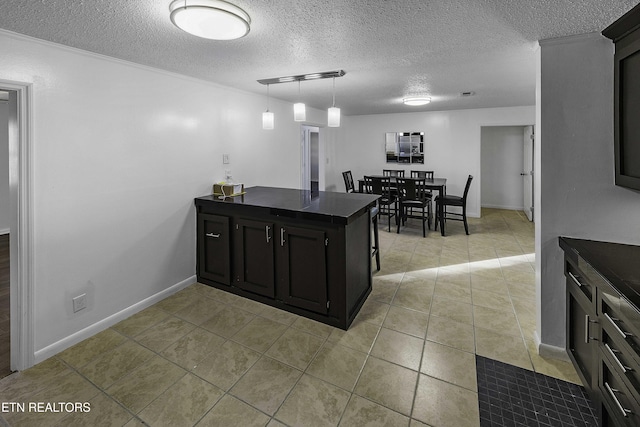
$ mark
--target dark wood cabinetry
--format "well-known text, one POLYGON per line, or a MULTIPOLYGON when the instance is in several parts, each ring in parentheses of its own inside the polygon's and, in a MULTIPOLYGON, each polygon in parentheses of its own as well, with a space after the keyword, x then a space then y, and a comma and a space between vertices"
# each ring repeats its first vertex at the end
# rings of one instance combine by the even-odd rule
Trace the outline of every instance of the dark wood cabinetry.
POLYGON ((326 314, 328 310, 328 297, 326 251, 328 246, 328 241, 323 231, 289 226, 280 228, 280 246, 281 250, 278 264, 280 273, 278 278, 279 288, 278 292, 285 304, 303 308, 318 313, 326 314))
POLYGON ((229 218, 224 216, 208 214, 198 215, 197 222, 198 248, 197 267, 198 273, 203 279, 210 280, 226 285, 230 285, 231 278, 230 274, 231 270, 230 265, 230 237, 229 218))
POLYGON ((615 44, 614 69, 614 122, 615 184, 640 191, 640 122, 637 117, 640 106, 640 3, 613 23, 602 32, 603 35, 613 40, 615 44))
POLYGON ((197 249, 198 253, 198 280, 202 283, 222 289, 335 326, 347 329, 371 290, 370 224, 369 209, 376 204, 377 196, 370 195, 320 192, 318 196, 312 198, 309 191, 263 187, 246 188, 246 195, 223 199, 211 195, 195 199, 198 219, 197 249), (218 231, 223 228, 232 232, 224 245, 218 231))
POLYGON ((258 221, 239 218, 235 221, 235 251, 234 255, 236 276, 235 285, 245 290, 273 298, 275 294, 275 279, 273 234, 274 224, 270 222, 258 221))
POLYGON ((560 245, 565 253, 565 271, 567 291, 567 346, 569 354, 584 384, 598 408, 601 426, 640 426, 640 308, 640 247, 627 245, 565 238, 560 237, 560 245))

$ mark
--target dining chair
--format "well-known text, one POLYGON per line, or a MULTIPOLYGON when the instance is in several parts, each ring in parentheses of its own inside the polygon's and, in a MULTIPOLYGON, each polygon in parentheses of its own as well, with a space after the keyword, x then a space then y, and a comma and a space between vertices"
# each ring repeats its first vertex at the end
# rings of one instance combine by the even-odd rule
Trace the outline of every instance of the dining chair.
POLYGON ((431 204, 431 199, 428 195, 425 188, 425 180, 421 178, 414 179, 400 178, 396 178, 398 189, 401 216, 403 225, 407 218, 417 218, 422 220, 423 237, 426 237, 426 225, 431 229, 431 221, 432 217, 431 204), (420 214, 418 216, 413 209, 418 209, 420 214))
MULTIPOLYGON (((468 193, 473 177, 472 175, 469 175, 464 190, 463 196, 448 195, 442 196, 437 196, 435 200, 436 202, 436 212, 435 229, 437 230, 439 219, 438 214, 440 211, 440 205, 442 205, 443 216, 442 221, 453 220, 464 222, 465 233, 469 235, 466 211, 467 199, 468 193), (463 208, 461 213, 453 212, 447 212, 446 209, 447 206, 459 207, 463 208)), ((444 233, 444 226, 441 232, 444 233)))
POLYGON ((405 175, 405 171, 403 170, 397 170, 387 169, 383 169, 383 176, 396 177, 404 177, 405 175))
POLYGON ((395 216, 398 227, 397 231, 399 234, 398 207, 398 200, 395 191, 391 191, 390 181, 389 177, 380 178, 382 177, 364 176, 364 180, 365 192, 369 194, 374 194, 382 196, 378 199, 379 215, 388 215, 388 230, 391 231, 391 217, 395 216), (393 206, 393 213, 391 210, 393 206))
MULTIPOLYGON (((375 255, 377 271, 381 270, 380 269, 379 238, 378 225, 379 207, 376 205, 370 209, 370 215, 374 236, 374 242, 372 246, 371 252, 371 256, 374 257, 375 255)), ((354 193, 355 189, 351 171, 342 172, 342 173, 345 184, 346 192, 349 193, 354 193)))
MULTIPOLYGON (((421 178, 429 180, 433 180, 434 178, 434 171, 412 170, 410 172, 410 176, 413 178, 421 178)), ((426 191, 430 198, 432 198, 432 191, 430 190, 426 190, 426 191)))
POLYGON ((342 172, 343 178, 345 185, 346 191, 347 193, 351 193, 355 192, 354 182, 353 179, 351 171, 350 170, 348 171, 342 172))
POLYGON ((434 171, 413 170, 410 171, 410 176, 413 178, 422 178, 426 179, 433 180, 434 176, 434 171))

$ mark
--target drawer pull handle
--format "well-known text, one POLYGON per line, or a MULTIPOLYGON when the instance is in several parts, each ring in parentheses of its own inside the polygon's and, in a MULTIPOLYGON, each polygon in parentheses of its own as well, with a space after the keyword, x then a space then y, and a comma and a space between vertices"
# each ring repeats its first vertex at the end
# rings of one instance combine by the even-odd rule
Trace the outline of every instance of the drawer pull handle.
POLYGON ((608 351, 618 365, 622 371, 624 373, 628 373, 627 372, 632 370, 632 369, 623 365, 619 358, 617 357, 616 353, 620 352, 617 350, 612 349, 606 342, 605 346, 608 351))
POLYGON ((281 228, 280 232, 281 242, 281 246, 284 246, 285 242, 285 236, 284 238, 285 233, 285 229, 283 228, 281 228))
POLYGON ((212 233, 207 233, 206 235, 207 237, 218 238, 220 237, 220 233, 216 234, 212 233))
POLYGON ((607 391, 616 404, 621 413, 624 417, 628 417, 629 414, 632 413, 631 410, 624 408, 620 402, 615 394, 616 389, 612 389, 606 381, 604 384, 607 391))
POLYGON ((576 276, 569 271, 567 272, 570 277, 575 283, 578 287, 582 287, 583 285, 576 276))
POLYGON ((604 313, 604 315, 609 321, 620 335, 625 339, 628 339, 626 338, 633 335, 624 331, 614 322, 620 319, 610 317, 608 313, 604 313))
POLYGON ((269 243, 271 239, 270 232, 271 227, 269 226, 265 226, 266 242, 269 243))

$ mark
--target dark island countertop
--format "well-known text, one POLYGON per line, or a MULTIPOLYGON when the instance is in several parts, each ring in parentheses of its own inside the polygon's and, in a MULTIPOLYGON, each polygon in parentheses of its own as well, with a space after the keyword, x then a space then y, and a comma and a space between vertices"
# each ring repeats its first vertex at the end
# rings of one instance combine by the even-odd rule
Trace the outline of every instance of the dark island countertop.
POLYGON ((213 194, 195 198, 196 206, 213 202, 264 209, 268 209, 271 214, 277 215, 345 224, 349 223, 354 218, 368 211, 369 207, 374 206, 379 196, 367 194, 330 192, 319 191, 316 195, 312 196, 309 190, 256 186, 245 189, 245 194, 232 197, 221 198, 213 194))
POLYGON ((566 251, 571 251, 579 255, 597 271, 623 296, 638 308, 640 308, 640 246, 628 245, 624 244, 559 237, 560 247, 566 251))

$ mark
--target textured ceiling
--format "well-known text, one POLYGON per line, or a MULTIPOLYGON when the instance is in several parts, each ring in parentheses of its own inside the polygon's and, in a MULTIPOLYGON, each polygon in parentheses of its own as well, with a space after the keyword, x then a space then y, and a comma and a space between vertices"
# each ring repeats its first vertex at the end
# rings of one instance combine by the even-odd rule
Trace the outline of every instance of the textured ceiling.
MULTIPOLYGON (((637 0, 276 0, 231 0, 252 18, 251 32, 242 39, 231 41, 214 41, 196 38, 179 30, 169 20, 168 6, 171 0, 1 0, 0 5, 0 28, 42 39, 262 94, 267 90, 255 80, 273 77, 343 69, 348 73, 336 81, 336 103, 346 115, 529 105, 534 105, 536 40, 600 31, 637 4, 637 0), (406 107, 401 98, 411 95, 429 95, 433 103, 423 107, 406 107), (464 91, 475 91, 475 96, 462 98, 458 95, 464 91)), ((331 102, 331 79, 302 82, 300 99, 312 106, 325 109, 331 102)), ((272 97, 296 102, 298 97, 298 84, 271 85, 272 97)))

